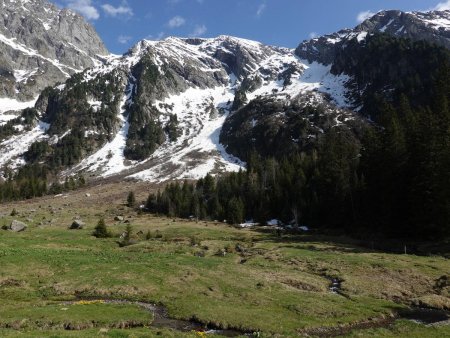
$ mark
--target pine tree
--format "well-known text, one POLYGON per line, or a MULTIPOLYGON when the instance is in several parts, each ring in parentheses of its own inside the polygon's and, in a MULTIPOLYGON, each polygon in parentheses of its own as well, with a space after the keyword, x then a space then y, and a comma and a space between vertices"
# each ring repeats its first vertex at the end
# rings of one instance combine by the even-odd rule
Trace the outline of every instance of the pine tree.
POLYGON ((98 238, 107 238, 111 236, 108 230, 107 230, 105 222, 103 218, 101 218, 98 222, 94 230, 93 235, 94 236, 98 238))
POLYGON ((229 223, 234 224, 238 224, 244 221, 244 205, 242 200, 243 199, 234 197, 229 201, 227 209, 227 219, 229 223))
POLYGON ((131 208, 133 208, 135 206, 136 202, 135 195, 133 191, 130 191, 127 197, 127 206, 131 208))
POLYGON ((127 224, 123 237, 121 244, 122 246, 126 246, 130 244, 132 236, 133 228, 130 224, 127 224))

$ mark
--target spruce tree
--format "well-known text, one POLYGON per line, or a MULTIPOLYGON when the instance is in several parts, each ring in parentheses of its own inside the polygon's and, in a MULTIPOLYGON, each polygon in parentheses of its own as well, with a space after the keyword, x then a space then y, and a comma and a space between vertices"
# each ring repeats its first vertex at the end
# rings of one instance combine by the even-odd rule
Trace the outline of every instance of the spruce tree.
POLYGON ((244 205, 242 200, 243 199, 234 197, 229 201, 227 209, 227 219, 229 223, 234 224, 238 224, 244 221, 244 205))
POLYGON ((133 208, 135 206, 136 202, 135 195, 133 191, 130 191, 127 197, 127 206, 131 208, 133 208))
POLYGON ((130 244, 132 236, 133 228, 130 224, 127 224, 124 234, 121 244, 122 246, 126 246, 130 244))
POLYGON ((105 221, 102 217, 98 222, 94 230, 93 235, 94 236, 98 238, 106 238, 110 237, 110 234, 106 227, 105 221))

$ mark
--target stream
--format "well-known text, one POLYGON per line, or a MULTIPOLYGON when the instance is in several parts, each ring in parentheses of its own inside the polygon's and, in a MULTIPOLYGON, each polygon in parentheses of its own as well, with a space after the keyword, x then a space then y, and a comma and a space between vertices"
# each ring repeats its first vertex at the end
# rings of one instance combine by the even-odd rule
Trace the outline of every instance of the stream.
MULTIPOLYGON (((194 320, 183 320, 170 318, 167 309, 163 306, 144 302, 123 300, 101 299, 103 301, 108 304, 117 304, 136 305, 151 312, 154 318, 151 327, 156 328, 160 328, 171 329, 183 332, 187 332, 196 331, 203 332, 208 335, 220 335, 226 337, 234 337, 245 336, 252 337, 253 333, 242 331, 235 329, 223 329, 215 327, 211 324, 206 325, 194 320)), ((88 299, 91 300, 98 300, 96 299, 88 299)), ((65 303, 70 304, 75 302, 65 303)), ((81 299, 85 301, 85 298, 81 299)))
POLYGON ((450 321, 450 315, 449 311, 416 307, 418 308, 411 308, 400 313, 399 315, 401 319, 405 319, 417 322, 423 324, 427 325, 443 323, 450 321))
MULTIPOLYGON (((409 320, 426 325, 437 325, 441 324, 446 325, 450 325, 450 311, 436 309, 416 307, 411 307, 407 309, 399 312, 392 320, 403 319, 409 320)), ((346 298, 350 298, 342 291, 342 284, 343 280, 329 276, 325 275, 324 277, 330 280, 329 289, 331 293, 337 294, 346 298)), ((382 325, 388 325, 387 323, 382 325)))
MULTIPOLYGON (((119 304, 136 305, 141 307, 152 313, 154 318, 151 327, 156 328, 160 328, 171 329, 183 332, 199 331, 209 335, 219 335, 227 337, 237 337, 242 336, 253 337, 254 333, 244 331, 235 329, 223 329, 208 325, 203 324, 195 320, 183 320, 170 318, 167 309, 163 306, 150 303, 135 301, 106 299, 102 299, 105 303, 114 304, 119 304)), ((397 319, 406 319, 426 325, 450 325, 450 311, 415 307, 408 309, 401 311, 392 317, 380 321, 356 323, 345 328, 341 327, 327 327, 323 333, 327 336, 332 336, 350 332, 355 329, 361 329, 379 327, 390 327, 397 319)), ((330 291, 337 294, 342 295, 341 290, 341 280, 331 278, 330 291)), ((312 333, 317 331, 317 327, 304 332, 306 333, 312 333)), ((72 304, 75 302, 69 302, 68 304, 72 304)))

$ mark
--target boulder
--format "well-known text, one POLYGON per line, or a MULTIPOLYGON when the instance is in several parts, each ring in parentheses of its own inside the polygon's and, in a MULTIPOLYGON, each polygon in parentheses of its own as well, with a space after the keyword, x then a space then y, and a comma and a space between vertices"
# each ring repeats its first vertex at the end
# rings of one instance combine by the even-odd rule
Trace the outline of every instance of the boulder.
POLYGON ((28 226, 24 223, 16 220, 13 220, 10 225, 9 229, 14 232, 21 232, 26 230, 28 226))
POLYGON ((124 217, 120 215, 116 216, 115 216, 114 220, 117 221, 124 221, 124 217))
POLYGON ((83 229, 83 228, 85 224, 83 221, 79 220, 74 220, 70 227, 69 228, 73 230, 76 230, 83 229))

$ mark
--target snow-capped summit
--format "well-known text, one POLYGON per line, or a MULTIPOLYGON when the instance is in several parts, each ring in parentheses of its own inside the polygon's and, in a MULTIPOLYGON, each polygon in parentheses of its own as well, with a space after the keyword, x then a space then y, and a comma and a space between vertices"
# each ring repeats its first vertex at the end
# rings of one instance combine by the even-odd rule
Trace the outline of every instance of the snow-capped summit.
MULTIPOLYGON (((323 134, 334 127, 345 128, 355 133, 367 120, 359 113, 362 106, 356 99, 363 94, 366 82, 355 95, 355 73, 335 70, 338 50, 364 49, 366 37, 378 32, 416 40, 423 39, 448 47, 450 12, 406 13, 395 11, 381 11, 356 27, 303 42, 296 50, 265 45, 259 42, 223 35, 213 38, 186 38, 170 37, 159 41, 141 40, 122 55, 106 54, 90 26, 73 13, 43 6, 43 12, 54 11, 51 17, 58 13, 57 22, 36 22, 31 18, 27 19, 54 38, 60 48, 76 47, 78 54, 68 52, 61 59, 50 47, 39 53, 25 44, 34 42, 26 31, 14 37, 9 31, 0 30, 0 46, 8 51, 18 51, 24 55, 11 62, 11 70, 0 74, 11 74, 11 86, 3 80, 3 93, 14 90, 16 96, 23 97, 41 84, 54 82, 53 87, 44 90, 26 119, 0 113, 0 125, 8 124, 0 140, 0 175, 8 168, 15 170, 25 163, 50 163, 65 175, 81 173, 96 177, 119 176, 156 181, 184 178, 198 178, 209 172, 240 170, 245 164, 237 156, 243 159, 253 150, 270 146, 267 142, 288 152, 302 151, 320 141, 323 134), (68 38, 58 37, 72 23, 82 23, 80 35, 87 34, 77 46, 68 38), (42 80, 31 66, 37 60, 46 62, 37 70, 42 72, 42 80), (64 84, 54 84, 73 73, 64 84), (77 59, 79 63, 70 64, 71 58, 77 59), (91 66, 83 70, 88 62, 91 66)), ((17 11, 26 12, 27 7, 45 0, 23 0, 15 3, 17 11)), ((7 28, 15 15, 2 14, 7 28)), ((12 0, 0 0, 3 6, 12 0)), ((347 57, 340 61, 352 64, 347 57)))
POLYGON ((349 40, 356 38, 362 41, 368 34, 379 33, 384 33, 393 36, 411 39, 415 41, 420 40, 426 40, 450 49, 450 11, 408 12, 404 12, 396 10, 388 10, 379 12, 352 29, 345 29, 335 33, 322 36, 302 42, 296 49, 296 54, 300 57, 311 61, 315 61, 326 64, 332 63, 337 51, 349 40))
POLYGON ((174 178, 198 178, 210 171, 216 172, 237 170, 245 165, 239 160, 227 153, 225 146, 220 143, 220 136, 225 120, 238 109, 247 105, 254 99, 265 97, 276 101, 289 103, 301 94, 307 94, 307 100, 302 100, 302 106, 320 104, 331 99, 333 103, 327 106, 327 111, 334 114, 328 125, 340 124, 338 117, 345 113, 334 105, 346 106, 345 91, 343 87, 346 78, 331 75, 329 67, 306 63, 298 58, 291 49, 268 46, 254 41, 228 36, 221 36, 210 39, 199 39, 170 37, 159 41, 141 40, 123 55, 110 55, 103 58, 103 62, 85 70, 62 85, 56 86, 53 91, 43 93, 36 104, 42 122, 46 123, 44 128, 18 133, 0 143, 0 153, 8 150, 13 143, 21 143, 21 151, 0 159, 0 166, 15 168, 24 163, 24 155, 35 141, 46 142, 51 147, 64 147, 65 139, 77 137, 79 143, 90 145, 81 151, 82 156, 70 161, 79 163, 68 167, 66 173, 82 172, 103 177, 118 174, 140 179, 163 180, 174 178))

